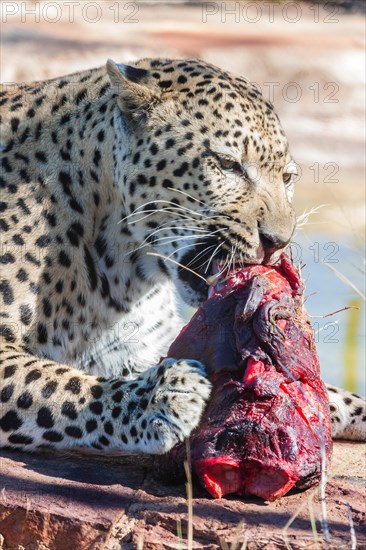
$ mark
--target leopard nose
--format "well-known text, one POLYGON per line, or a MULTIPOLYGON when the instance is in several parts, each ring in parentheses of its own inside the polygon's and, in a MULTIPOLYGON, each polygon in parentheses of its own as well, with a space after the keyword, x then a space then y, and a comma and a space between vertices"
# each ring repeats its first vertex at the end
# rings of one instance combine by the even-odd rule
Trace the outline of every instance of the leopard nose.
POLYGON ((287 246, 291 239, 291 237, 285 237, 278 235, 272 235, 261 233, 260 236, 261 243, 263 247, 266 251, 271 253, 284 248, 287 246))

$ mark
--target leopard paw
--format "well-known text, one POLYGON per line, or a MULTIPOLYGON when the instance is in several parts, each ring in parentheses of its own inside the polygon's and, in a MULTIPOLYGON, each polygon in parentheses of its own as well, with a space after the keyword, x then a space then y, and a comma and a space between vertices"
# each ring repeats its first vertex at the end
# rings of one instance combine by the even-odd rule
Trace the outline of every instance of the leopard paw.
POLYGON ((146 426, 146 435, 143 439, 147 447, 144 451, 153 454, 161 454, 167 452, 179 442, 185 439, 199 423, 201 416, 211 392, 211 384, 207 378, 204 365, 198 361, 190 360, 179 360, 168 358, 155 368, 157 380, 148 405, 144 418, 146 426))

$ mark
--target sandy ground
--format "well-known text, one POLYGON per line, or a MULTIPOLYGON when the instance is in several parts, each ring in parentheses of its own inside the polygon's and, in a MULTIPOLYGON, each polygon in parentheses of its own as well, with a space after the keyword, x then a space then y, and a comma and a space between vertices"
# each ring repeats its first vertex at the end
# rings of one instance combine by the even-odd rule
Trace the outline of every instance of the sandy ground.
MULTIPOLYGON (((148 459, 99 457, 89 458, 69 454, 41 456, 3 451, 0 455, 0 549, 7 550, 180 550, 187 549, 188 507, 184 485, 170 486, 156 481, 151 474, 151 463, 148 459), (181 530, 183 541, 178 539, 181 530)), ((359 550, 366 549, 365 488, 363 478, 365 466, 365 445, 337 442, 325 490, 325 503, 322 507, 318 485, 306 491, 290 494, 272 503, 233 496, 219 500, 211 499, 199 485, 193 485, 193 539, 192 550, 322 550, 359 550), (324 541, 327 537, 329 541, 327 548, 324 541)))

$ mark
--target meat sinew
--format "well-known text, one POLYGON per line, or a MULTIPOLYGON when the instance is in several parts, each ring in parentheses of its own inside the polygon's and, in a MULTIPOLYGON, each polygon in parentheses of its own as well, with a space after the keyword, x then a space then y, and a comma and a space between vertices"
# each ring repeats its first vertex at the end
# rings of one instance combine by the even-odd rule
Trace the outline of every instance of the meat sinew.
MULTIPOLYGON (((190 437, 192 470, 209 493, 215 497, 233 493, 257 496, 267 500, 273 500, 285 494, 293 487, 306 488, 318 480, 321 474, 322 456, 329 460, 331 452, 331 429, 327 393, 320 376, 319 362, 314 343, 314 335, 303 306, 303 288, 298 271, 283 254, 279 266, 253 265, 231 274, 220 290, 220 282, 211 293, 211 297, 202 305, 171 346, 168 355, 172 357, 200 360, 206 365, 209 377, 213 384, 213 393, 200 424, 190 437)), ((156 470, 159 476, 169 481, 179 480, 186 457, 186 447, 183 442, 167 454, 157 459, 156 470)))

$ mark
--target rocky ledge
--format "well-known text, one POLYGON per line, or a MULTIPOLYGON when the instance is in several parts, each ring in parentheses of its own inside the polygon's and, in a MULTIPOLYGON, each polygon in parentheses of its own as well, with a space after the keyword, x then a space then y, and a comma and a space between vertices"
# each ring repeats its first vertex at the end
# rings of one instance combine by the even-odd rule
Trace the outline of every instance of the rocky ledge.
MULTIPOLYGON (((0 456, 0 550, 52 550, 187 549, 188 512, 185 486, 162 486, 149 474, 149 459, 102 457, 64 454, 50 455, 32 455, 3 451, 0 456)), ((265 503, 258 500, 232 498, 213 500, 199 487, 193 486, 193 549, 253 550, 258 549, 323 549, 327 530, 321 522, 322 510, 319 487, 300 493, 292 494, 272 503, 265 503)), ((365 477, 366 457, 364 444, 335 443, 333 457, 325 491, 325 501, 329 541, 328 548, 366 548, 365 477)))

